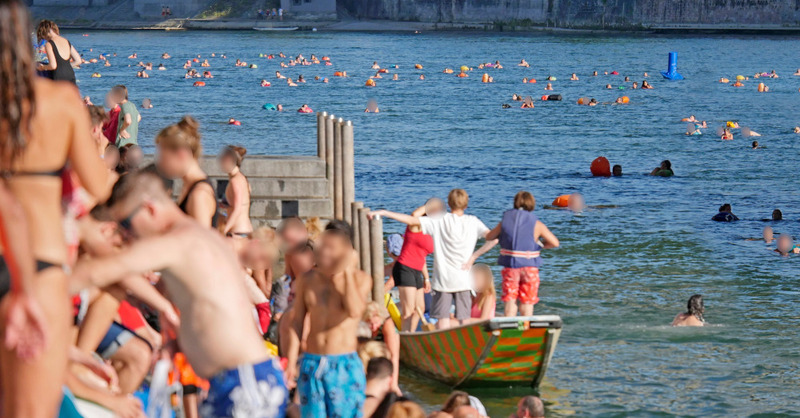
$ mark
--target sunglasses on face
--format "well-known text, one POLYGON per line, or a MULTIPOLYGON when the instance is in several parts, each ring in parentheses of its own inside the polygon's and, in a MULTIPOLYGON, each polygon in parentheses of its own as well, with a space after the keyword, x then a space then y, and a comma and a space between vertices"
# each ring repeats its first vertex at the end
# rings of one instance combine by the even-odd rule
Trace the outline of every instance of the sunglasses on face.
POLYGON ((125 218, 117 222, 124 233, 128 233, 128 234, 132 233, 132 220, 138 213, 143 206, 139 205, 125 218))

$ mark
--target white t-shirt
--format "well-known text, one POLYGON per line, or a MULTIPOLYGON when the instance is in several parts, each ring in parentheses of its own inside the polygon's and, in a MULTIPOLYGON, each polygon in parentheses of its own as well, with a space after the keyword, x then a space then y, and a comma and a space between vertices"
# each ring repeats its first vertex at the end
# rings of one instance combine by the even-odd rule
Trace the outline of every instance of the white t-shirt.
POLYGON ((470 272, 462 268, 474 252, 478 239, 482 238, 490 230, 478 218, 472 215, 462 215, 458 216, 451 213, 447 213, 441 216, 420 218, 422 232, 432 236, 434 245, 434 270, 431 284, 432 290, 450 293, 471 290, 473 286, 470 272))

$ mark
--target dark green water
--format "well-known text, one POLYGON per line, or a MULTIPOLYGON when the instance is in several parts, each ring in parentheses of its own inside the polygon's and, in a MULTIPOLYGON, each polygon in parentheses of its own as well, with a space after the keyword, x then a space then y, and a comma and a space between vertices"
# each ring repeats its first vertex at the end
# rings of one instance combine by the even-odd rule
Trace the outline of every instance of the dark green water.
MULTIPOLYGON (((143 112, 142 143, 148 149, 157 130, 188 112, 200 118, 209 153, 231 142, 244 144, 254 154, 315 154, 315 117, 293 112, 303 103, 353 120, 356 126, 357 197, 369 206, 408 212, 431 196, 444 197, 449 189, 462 186, 471 193, 470 211, 494 226, 518 189, 532 190, 541 206, 563 193, 582 192, 589 204, 619 206, 577 214, 536 209, 561 241, 562 249, 547 252, 537 313, 560 314, 566 325, 541 392, 551 415, 663 416, 744 416, 756 414, 800 415, 798 257, 780 258, 761 242, 744 239, 759 236, 773 208, 781 208, 787 220, 773 225, 777 231, 800 235, 800 194, 797 187, 800 137, 790 132, 800 121, 800 78, 791 75, 800 65, 800 45, 795 38, 728 37, 603 37, 460 34, 228 33, 92 32, 88 38, 69 34, 79 49, 94 48, 95 52, 139 53, 140 60, 158 63, 161 52, 169 51, 168 71, 153 71, 151 79, 137 79, 128 59, 117 57, 110 68, 88 67, 79 73, 81 90, 97 100, 114 84, 127 83, 135 103, 149 96, 157 108, 143 112), (279 62, 258 57, 259 53, 330 55, 335 65, 280 69, 287 76, 303 75, 310 83, 291 89, 273 78, 279 62), (667 325, 694 292, 705 295, 709 328, 673 329, 667 325), (201 53, 205 59, 212 52, 227 52, 228 60, 211 59, 213 79, 201 90, 182 78, 181 61, 201 53), (559 78, 552 84, 565 102, 537 103, 535 110, 501 109, 513 93, 540 97, 548 74, 559 78), (722 143, 713 131, 729 119, 760 132, 761 150, 749 150, 747 138, 722 143), (507 68, 489 71, 496 83, 480 84, 480 71, 465 80, 441 73, 443 68, 500 60, 507 68), (774 70, 782 77, 765 81, 773 92, 758 95, 753 80, 740 89, 714 82, 720 77, 774 70), (599 154, 624 167, 625 177, 598 180, 588 176, 589 162, 599 154), (377 88, 363 88, 374 60, 385 66, 399 64, 400 81, 379 80, 377 88), (684 82, 667 82, 657 78, 669 51, 677 51, 684 82), (680 119, 692 114, 711 123, 707 135, 687 137, 680 119), (641 83, 645 70, 655 90, 604 90, 605 83, 621 86, 626 75, 641 83), (742 220, 734 224, 714 224, 708 219, 727 201, 742 220), (610 102, 623 93, 631 97, 629 106, 575 106, 579 96, 610 102), (668 157, 678 175, 667 180, 643 175, 668 157), (260 110, 264 103, 283 103, 289 111, 281 115, 260 110), (368 98, 377 98, 382 114, 362 114, 368 98), (258 69, 233 68, 236 57, 259 65, 258 69), (620 76, 590 77, 592 71, 620 71, 620 76), (332 79, 334 70, 346 70, 353 78, 332 79), (229 116, 242 120, 243 127, 226 126, 229 116), (314 75, 332 77, 329 84, 312 82, 314 75), (261 77, 273 82, 271 89, 257 86, 261 77), (539 84, 521 84, 522 77, 537 77, 539 84), (515 66, 523 57, 532 65, 527 70, 515 66), (104 74, 99 80, 87 77, 94 70, 104 74), (582 80, 567 81, 574 71, 582 80)), ((431 409, 443 401, 450 389, 407 373, 402 386, 431 409)), ((492 417, 506 416, 526 389, 473 393, 485 402, 492 417)), ((400 225, 387 223, 387 231, 401 231, 400 225)))

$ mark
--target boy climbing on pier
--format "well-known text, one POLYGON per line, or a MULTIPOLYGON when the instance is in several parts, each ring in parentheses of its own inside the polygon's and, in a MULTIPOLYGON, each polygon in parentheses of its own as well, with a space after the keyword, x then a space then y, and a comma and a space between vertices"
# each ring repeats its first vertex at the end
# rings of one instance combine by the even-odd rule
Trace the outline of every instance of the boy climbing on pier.
POLYGON ((496 244, 498 240, 488 240, 479 251, 475 253, 475 247, 479 239, 485 239, 490 230, 476 216, 464 214, 470 200, 466 191, 462 189, 452 189, 448 196, 449 212, 442 215, 426 217, 417 217, 381 210, 372 213, 371 216, 383 216, 413 226, 420 226, 423 233, 433 237, 434 245, 434 272, 431 284, 433 303, 430 311, 432 317, 438 320, 436 328, 443 329, 451 327, 450 308, 455 303, 455 318, 459 324, 471 316, 471 292, 473 283, 470 270, 476 259, 475 254, 483 254, 496 244))

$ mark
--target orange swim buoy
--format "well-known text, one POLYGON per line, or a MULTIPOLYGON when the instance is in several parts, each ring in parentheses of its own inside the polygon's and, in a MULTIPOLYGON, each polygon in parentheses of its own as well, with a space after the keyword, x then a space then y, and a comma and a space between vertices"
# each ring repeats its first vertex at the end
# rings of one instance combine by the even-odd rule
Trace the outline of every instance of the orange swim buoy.
POLYGON ((340 71, 335 71, 333 75, 336 77, 342 77, 343 75, 344 74, 340 71))
POLYGON ((446 74, 451 74, 455 71, 451 70, 453 69, 447 68, 442 71, 446 74))
POLYGON ((420 64, 415 64, 415 69, 423 69, 423 66, 420 64))
POLYGON ((537 80, 534 78, 532 78, 528 80, 528 83, 537 83, 537 80))
POLYGON ((611 169, 609 160, 605 157, 601 156, 592 161, 590 168, 592 175, 598 177, 611 177, 611 169))
POLYGON ((379 68, 378 73, 387 73, 389 72, 388 69, 380 69, 379 68))
POLYGON ((469 76, 466 73, 462 72, 458 74, 457 73, 457 77, 461 78, 465 78, 469 76))
POLYGON ((193 62, 198 63, 199 61, 199 59, 195 58, 194 57, 193 62))
POLYGON ((489 77, 488 73, 484 73, 482 76, 482 82, 484 83, 488 83, 489 81, 489 77))
POLYGON ((622 99, 622 103, 624 104, 628 104, 630 100, 628 96, 622 96, 621 99, 622 99))
POLYGON ((375 79, 368 79, 365 84, 365 86, 372 87, 374 87, 376 84, 374 80, 375 79))
POLYGON ((553 206, 565 208, 569 206, 570 199, 571 195, 567 194, 563 195, 561 195, 556 198, 553 202, 552 204, 553 206))
POLYGON ((203 81, 195 81, 193 84, 193 86, 197 87, 206 86, 206 83, 203 81))
POLYGON ((548 96, 547 95, 543 95, 541 98, 542 101, 546 101, 548 100, 548 96))
POLYGON ((584 98, 582 97, 578 99, 577 104, 579 105, 583 105, 584 103, 584 98))

